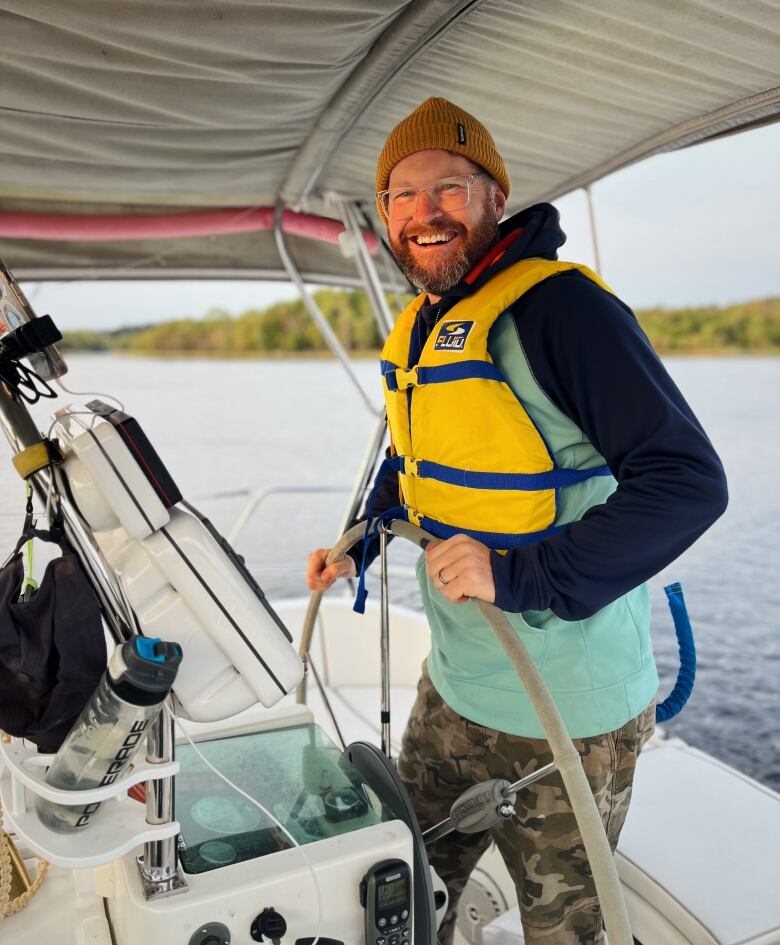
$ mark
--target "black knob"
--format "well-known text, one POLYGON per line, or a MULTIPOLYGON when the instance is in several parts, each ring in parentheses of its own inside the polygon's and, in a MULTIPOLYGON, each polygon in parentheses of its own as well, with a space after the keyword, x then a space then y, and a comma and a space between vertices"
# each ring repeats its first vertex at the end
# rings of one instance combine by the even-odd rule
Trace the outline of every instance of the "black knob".
POLYGON ((280 945, 281 939, 287 931, 287 924, 284 918, 272 908, 265 908, 254 920, 251 925, 250 933, 253 940, 259 942, 263 942, 265 935, 272 943, 272 945, 280 945))
POLYGON ((212 922, 200 926, 190 938, 188 945, 230 945, 231 940, 230 931, 224 924, 216 922, 212 922))

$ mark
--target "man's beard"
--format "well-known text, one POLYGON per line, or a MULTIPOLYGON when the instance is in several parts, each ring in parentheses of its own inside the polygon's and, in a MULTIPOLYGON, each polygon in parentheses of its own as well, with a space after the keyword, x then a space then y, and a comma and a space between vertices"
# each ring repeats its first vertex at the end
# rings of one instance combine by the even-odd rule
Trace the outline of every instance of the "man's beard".
MULTIPOLYGON (((420 291, 436 296, 441 296, 454 286, 458 284, 498 241, 499 233, 494 208, 488 204, 481 219, 475 224, 467 238, 462 240, 457 252, 435 267, 415 258, 409 246, 410 236, 431 235, 447 231, 454 232, 461 237, 466 237, 468 231, 464 225, 456 221, 429 227, 410 227, 411 233, 404 230, 398 241, 390 240, 390 247, 395 259, 408 281, 420 291)), ((437 262, 432 257, 431 264, 437 262)))

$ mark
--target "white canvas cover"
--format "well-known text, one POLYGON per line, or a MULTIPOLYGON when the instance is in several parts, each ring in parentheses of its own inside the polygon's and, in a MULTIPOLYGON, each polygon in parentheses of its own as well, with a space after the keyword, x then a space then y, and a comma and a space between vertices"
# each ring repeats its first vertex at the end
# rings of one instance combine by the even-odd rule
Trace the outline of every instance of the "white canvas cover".
MULTIPOLYGON (((780 113, 780 4, 775 0, 463 0, 199 0, 0 0, 0 211, 141 214, 209 208, 269 206, 282 197, 288 206, 336 216, 329 193, 362 202, 371 214, 375 159, 389 129, 426 97, 441 94, 478 115, 492 131, 513 179, 512 209, 561 194, 648 155, 776 119, 780 113)), ((0 255, 22 277, 105 275, 284 275, 270 232, 222 236, 110 242, 0 239, 0 255)), ((316 278, 354 276, 354 264, 335 247, 295 237, 288 241, 300 269, 316 278)))

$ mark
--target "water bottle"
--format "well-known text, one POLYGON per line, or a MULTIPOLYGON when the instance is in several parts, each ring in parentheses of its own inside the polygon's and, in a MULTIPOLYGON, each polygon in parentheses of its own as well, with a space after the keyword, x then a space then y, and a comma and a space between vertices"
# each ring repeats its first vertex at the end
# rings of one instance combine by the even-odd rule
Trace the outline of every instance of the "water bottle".
MULTIPOLYGON (((100 684, 72 727, 47 772, 44 780, 51 786, 68 790, 89 789, 114 783, 125 771, 143 744, 148 727, 158 715, 174 681, 182 656, 180 645, 151 638, 137 636, 115 649, 100 684)), ((91 822, 101 802, 68 806, 37 797, 35 807, 41 822, 50 828, 62 832, 71 832, 83 829, 91 822)))

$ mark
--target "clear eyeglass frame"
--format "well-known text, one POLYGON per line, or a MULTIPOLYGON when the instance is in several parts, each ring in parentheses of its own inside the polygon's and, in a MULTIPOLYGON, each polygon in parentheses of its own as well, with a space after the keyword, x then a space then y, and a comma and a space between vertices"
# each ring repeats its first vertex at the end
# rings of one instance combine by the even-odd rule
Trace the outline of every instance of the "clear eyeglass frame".
POLYGON ((448 212, 463 209, 470 203, 474 180, 488 176, 487 172, 480 171, 467 175, 455 175, 444 178, 424 187, 401 187, 377 192, 376 196, 387 219, 398 220, 410 219, 414 215, 420 195, 423 191, 427 192, 436 206, 448 212), (449 199, 445 188, 451 184, 455 189, 449 199), (403 194, 408 194, 408 198, 399 203, 398 197, 403 194), (463 189, 458 191, 458 185, 463 189))

